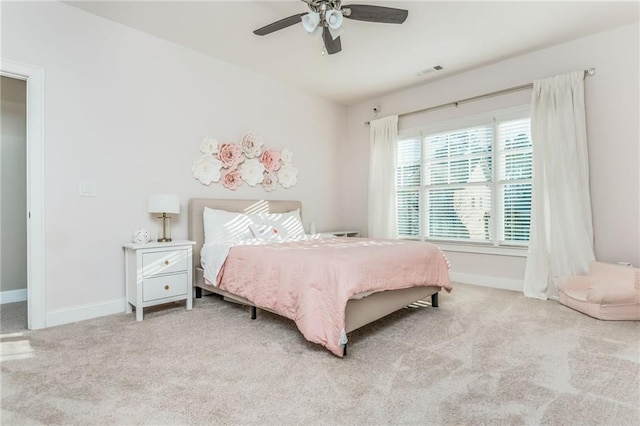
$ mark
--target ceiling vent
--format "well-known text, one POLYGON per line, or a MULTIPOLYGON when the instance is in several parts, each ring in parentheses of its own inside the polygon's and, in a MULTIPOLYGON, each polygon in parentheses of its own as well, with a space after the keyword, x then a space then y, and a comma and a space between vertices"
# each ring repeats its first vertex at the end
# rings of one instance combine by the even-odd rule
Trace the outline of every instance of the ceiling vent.
POLYGON ((437 65, 418 72, 415 74, 419 77, 426 75, 433 72, 438 71, 443 69, 443 67, 439 65, 437 65))

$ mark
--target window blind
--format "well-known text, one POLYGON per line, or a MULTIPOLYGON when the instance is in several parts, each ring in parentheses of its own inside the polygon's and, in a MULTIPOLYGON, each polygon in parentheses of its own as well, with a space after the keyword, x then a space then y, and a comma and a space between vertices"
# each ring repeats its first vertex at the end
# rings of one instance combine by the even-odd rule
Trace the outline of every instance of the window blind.
POLYGON ((396 177, 397 191, 397 210, 398 232, 399 236, 405 238, 417 238, 420 234, 420 203, 419 190, 421 183, 421 162, 422 142, 419 137, 407 139, 399 139, 398 144, 398 160, 396 177))
POLYGON ((488 184, 491 180, 492 149, 493 131, 491 124, 425 137, 426 156, 425 160, 426 176, 426 220, 428 224, 426 237, 439 239, 489 241, 490 237, 489 223, 491 215, 491 190, 488 184))
POLYGON ((531 215, 532 150, 529 118, 501 122, 498 126, 498 168, 501 212, 500 237, 501 242, 516 244, 528 241, 531 215))
POLYGON ((421 238, 437 240, 471 242, 496 246, 501 245, 528 244, 531 210, 532 149, 528 112, 521 110, 503 115, 509 119, 494 116, 476 117, 467 121, 468 126, 446 124, 451 130, 404 137, 398 141, 397 188, 398 231, 401 238, 421 238))

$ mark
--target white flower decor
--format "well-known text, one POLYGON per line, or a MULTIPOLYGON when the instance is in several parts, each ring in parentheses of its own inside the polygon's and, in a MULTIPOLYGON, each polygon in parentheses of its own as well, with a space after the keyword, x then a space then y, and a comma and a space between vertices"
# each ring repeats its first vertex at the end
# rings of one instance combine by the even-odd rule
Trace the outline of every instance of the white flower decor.
POLYGON ((243 154, 248 158, 255 158, 259 156, 262 151, 263 141, 261 137, 256 135, 252 132, 248 132, 242 139, 241 143, 243 154))
POLYGON ((242 165, 240 171, 242 179, 250 186, 254 186, 262 182, 264 178, 264 174, 265 168, 263 164, 256 158, 252 158, 245 161, 242 165))
POLYGON ((284 164, 280 169, 277 174, 279 182, 284 188, 288 188, 297 184, 297 179, 298 169, 294 167, 290 164, 284 164))
POLYGON ((205 185, 209 185, 213 182, 218 182, 221 177, 220 171, 222 164, 220 161, 211 155, 205 155, 195 161, 192 167, 192 171, 195 178, 205 185))
POLYGON ((293 154, 290 150, 285 148, 281 152, 281 160, 283 164, 290 164, 293 160, 293 154))
POLYGON ((209 185, 213 182, 220 182, 226 189, 235 190, 242 186, 243 182, 252 187, 261 184, 265 191, 273 191, 279 186, 289 188, 297 184, 298 169, 293 165, 293 153, 288 149, 278 151, 264 146, 262 138, 252 132, 247 132, 242 138, 240 143, 225 143, 219 144, 214 137, 206 137, 201 140, 199 148, 203 155, 194 162, 192 168, 193 176, 204 185, 209 185))
POLYGON ((200 145, 200 149, 203 154, 208 155, 213 155, 217 154, 218 148, 218 144, 217 140, 211 137, 207 137, 203 138, 200 145))

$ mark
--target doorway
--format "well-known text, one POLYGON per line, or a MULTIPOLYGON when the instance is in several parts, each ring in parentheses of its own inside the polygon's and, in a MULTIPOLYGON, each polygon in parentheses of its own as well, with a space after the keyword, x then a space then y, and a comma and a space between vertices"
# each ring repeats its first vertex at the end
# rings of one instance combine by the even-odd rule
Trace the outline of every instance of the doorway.
MULTIPOLYGON (((0 76, 23 81, 26 88, 26 152, 25 156, 26 170, 26 183, 24 187, 26 191, 26 210, 22 210, 23 217, 26 222, 26 287, 27 313, 26 328, 31 329, 46 328, 45 281, 44 210, 44 70, 38 67, 0 58, 0 76)), ((0 253, 4 258, 4 253, 0 253)))
POLYGON ((0 306, 0 324, 3 334, 18 332, 27 329, 27 230, 26 137, 26 81, 5 76, 0 76, 0 279, 0 294, 2 306, 0 306))

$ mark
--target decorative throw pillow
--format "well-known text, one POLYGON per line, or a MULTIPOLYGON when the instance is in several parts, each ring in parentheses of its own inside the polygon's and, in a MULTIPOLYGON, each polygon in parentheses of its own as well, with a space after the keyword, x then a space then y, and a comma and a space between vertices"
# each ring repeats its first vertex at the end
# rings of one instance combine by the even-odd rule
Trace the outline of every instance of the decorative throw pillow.
POLYGON ((255 215, 251 215, 251 220, 256 224, 271 226, 277 229, 279 235, 284 239, 293 238, 306 235, 304 229, 300 216, 299 209, 297 209, 292 211, 283 213, 260 213, 255 215))
POLYGON ((277 240, 282 239, 277 228, 273 226, 269 225, 251 224, 249 228, 255 238, 263 240, 277 240))

